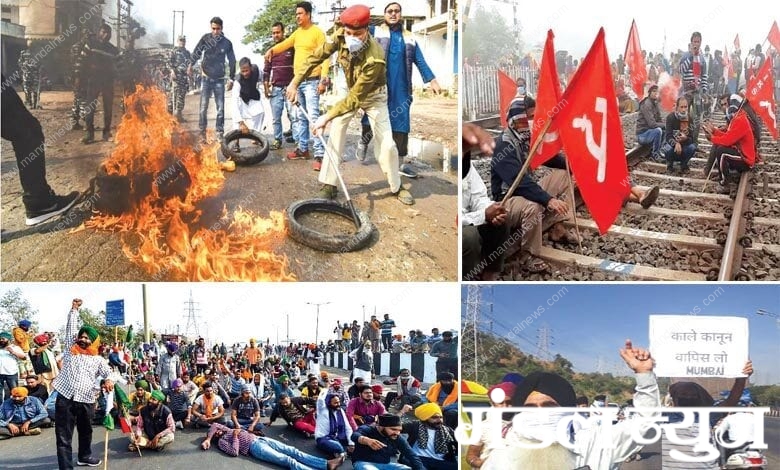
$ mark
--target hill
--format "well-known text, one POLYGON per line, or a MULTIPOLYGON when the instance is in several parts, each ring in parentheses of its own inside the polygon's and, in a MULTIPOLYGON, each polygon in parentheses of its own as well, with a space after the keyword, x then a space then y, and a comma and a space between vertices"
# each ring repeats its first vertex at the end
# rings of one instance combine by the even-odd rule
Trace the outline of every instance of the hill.
MULTIPOLYGON (((477 336, 479 342, 478 381, 475 376, 473 364, 462 363, 462 378, 476 381, 488 387, 497 383, 506 374, 512 372, 525 376, 536 371, 543 371, 556 373, 567 379, 574 387, 577 396, 584 395, 592 402, 594 395, 605 394, 609 402, 624 403, 631 398, 634 392, 635 381, 626 366, 626 376, 615 376, 610 373, 578 373, 573 370, 573 363, 557 353, 552 361, 544 360, 522 352, 516 345, 505 338, 489 333, 478 331, 477 336)), ((659 386, 662 391, 668 389, 668 380, 659 378, 659 386)), ((463 337, 474 334, 468 326, 463 332, 463 337)))

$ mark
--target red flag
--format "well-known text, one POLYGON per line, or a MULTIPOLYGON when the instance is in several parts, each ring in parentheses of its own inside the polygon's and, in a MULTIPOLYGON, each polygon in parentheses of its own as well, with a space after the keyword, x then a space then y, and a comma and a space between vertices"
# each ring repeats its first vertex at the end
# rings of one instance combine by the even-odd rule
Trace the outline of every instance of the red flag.
POLYGON ((604 29, 601 28, 590 50, 572 79, 561 100, 565 105, 553 119, 557 124, 562 141, 582 196, 598 227, 601 234, 605 234, 616 218, 630 192, 627 164, 621 124, 604 37, 604 29))
POLYGON ((500 122, 502 127, 507 127, 507 114, 512 100, 517 92, 517 85, 515 81, 505 73, 502 70, 497 71, 498 76, 499 94, 499 104, 500 122))
POLYGON ((778 130, 776 117, 774 113, 775 105, 773 86, 774 82, 773 70, 772 55, 768 54, 764 63, 755 76, 748 82, 747 97, 756 113, 760 116, 775 140, 778 140, 778 130))
POLYGON ((724 45, 724 56, 723 54, 724 69, 727 73, 725 75, 727 84, 729 79, 730 80, 734 72, 732 65, 731 57, 728 52, 727 45, 724 45))
POLYGON ((632 24, 627 43, 625 54, 625 63, 630 67, 630 75, 631 87, 634 91, 639 99, 644 98, 644 87, 647 80, 647 73, 645 61, 642 52, 635 20, 632 20, 632 24))
POLYGON ((733 44, 734 44, 735 50, 739 50, 741 51, 740 43, 738 33, 735 37, 733 44))
MULTIPOLYGON (((556 67, 554 46, 553 42, 554 36, 552 30, 548 30, 547 37, 543 54, 539 79, 539 84, 535 115, 541 117, 534 120, 531 130, 531 141, 535 142, 545 123, 545 119, 554 115, 561 105, 561 97, 562 93, 556 67)), ((561 149, 562 145, 555 125, 551 125, 545 135, 542 143, 531 157, 530 168, 535 169, 558 153, 561 149)))
POLYGON ((127 434, 131 433, 132 431, 130 424, 125 416, 121 416, 119 419, 120 426, 122 431, 122 433, 127 434))
POLYGON ((774 21, 769 33, 767 37, 768 40, 772 46, 776 51, 780 51, 780 29, 778 26, 777 21, 774 21))

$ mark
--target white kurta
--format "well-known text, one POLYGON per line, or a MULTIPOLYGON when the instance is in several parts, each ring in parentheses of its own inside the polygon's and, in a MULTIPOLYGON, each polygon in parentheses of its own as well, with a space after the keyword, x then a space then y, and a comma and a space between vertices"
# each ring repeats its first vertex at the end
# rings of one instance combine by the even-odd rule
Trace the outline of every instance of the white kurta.
MULTIPOLYGON (((232 90, 233 110, 232 115, 233 117, 234 129, 239 129, 239 122, 242 121, 252 130, 261 132, 264 119, 264 108, 262 100, 250 100, 247 104, 240 98, 240 85, 238 80, 234 80, 232 90)), ((261 79, 257 84, 261 83, 261 79)))

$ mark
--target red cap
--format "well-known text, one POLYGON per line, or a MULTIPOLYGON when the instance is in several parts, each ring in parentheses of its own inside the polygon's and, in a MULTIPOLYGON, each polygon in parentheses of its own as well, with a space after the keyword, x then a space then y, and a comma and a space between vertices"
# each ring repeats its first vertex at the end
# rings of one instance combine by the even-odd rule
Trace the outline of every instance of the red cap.
POLYGON ((382 394, 383 391, 383 387, 380 385, 373 385, 371 388, 372 392, 378 394, 382 394))
POLYGON ((332 385, 342 385, 342 380, 340 378, 336 378, 332 381, 332 385))
POLYGON ((358 4, 359 5, 354 5, 344 10, 340 16, 340 22, 346 27, 354 29, 359 29, 367 27, 370 21, 370 11, 367 6, 358 4))

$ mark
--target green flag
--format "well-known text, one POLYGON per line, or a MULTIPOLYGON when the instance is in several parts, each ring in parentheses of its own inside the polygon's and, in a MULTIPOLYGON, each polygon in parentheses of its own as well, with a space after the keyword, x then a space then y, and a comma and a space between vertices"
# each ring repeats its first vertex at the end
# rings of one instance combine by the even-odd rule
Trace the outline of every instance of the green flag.
POLYGON ((125 340, 125 344, 130 344, 132 340, 133 328, 133 327, 131 324, 129 328, 128 328, 125 340))
POLYGON ((115 399, 118 404, 126 410, 128 410, 132 407, 131 403, 126 394, 119 386, 115 386, 114 389, 115 399))
POLYGON ((107 413, 103 421, 103 426, 108 430, 114 430, 115 426, 113 419, 110 413, 107 413))

